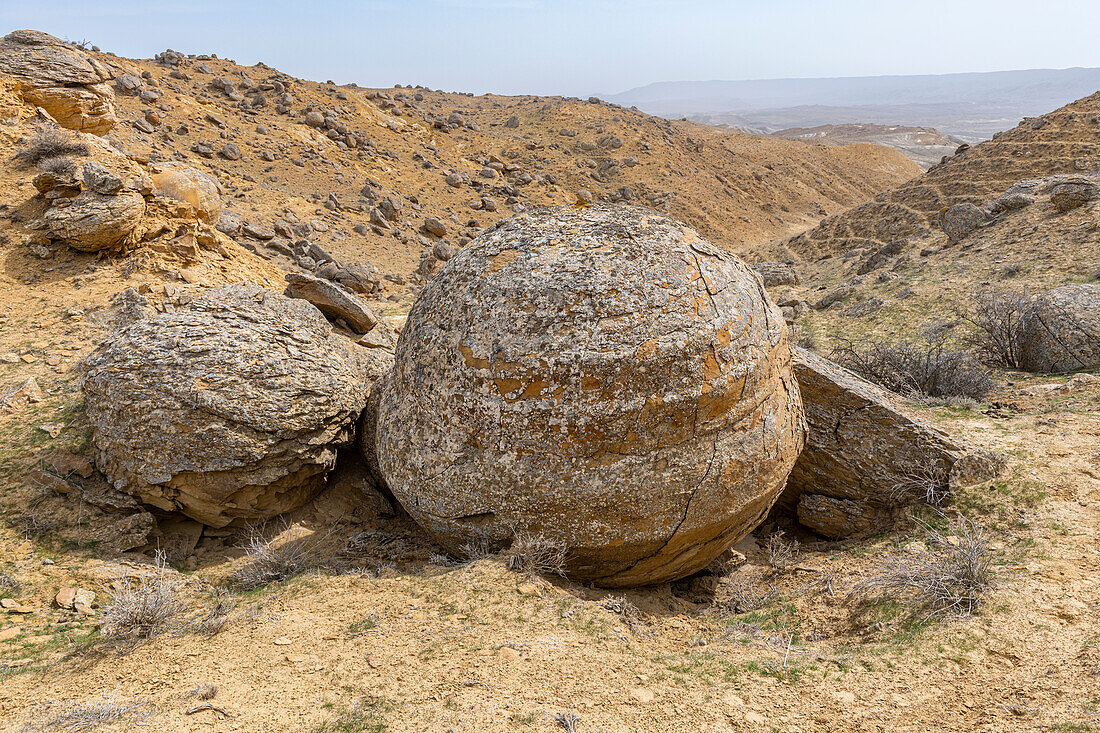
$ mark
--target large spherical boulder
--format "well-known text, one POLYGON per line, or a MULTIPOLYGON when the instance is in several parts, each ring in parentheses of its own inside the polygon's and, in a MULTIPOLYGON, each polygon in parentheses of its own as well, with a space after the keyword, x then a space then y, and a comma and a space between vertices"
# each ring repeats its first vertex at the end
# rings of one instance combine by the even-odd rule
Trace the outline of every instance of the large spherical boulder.
POLYGON ((349 442, 372 381, 381 370, 376 363, 359 356, 365 350, 337 333, 313 305, 253 286, 230 286, 211 290, 183 308, 136 321, 93 352, 84 363, 84 391, 98 467, 116 487, 162 510, 177 510, 207 525, 223 526, 236 519, 266 519, 304 504, 324 483, 326 473, 334 466, 337 449, 349 442))
POLYGON ((1100 367, 1100 284, 1078 284, 1060 287, 1044 292, 1035 298, 1022 324, 1021 342, 1022 366, 1029 371, 1059 373, 1100 367))
POLYGON ((601 206, 557 207, 514 217, 491 229, 454 256, 418 296, 398 342, 395 369, 379 393, 373 423, 377 466, 396 499, 444 546, 456 552, 470 541, 506 544, 516 531, 540 533, 568 548, 568 574, 609 587, 662 582, 696 572, 758 524, 778 496, 806 437, 784 320, 756 275, 736 258, 714 248, 685 225, 642 208, 601 206))

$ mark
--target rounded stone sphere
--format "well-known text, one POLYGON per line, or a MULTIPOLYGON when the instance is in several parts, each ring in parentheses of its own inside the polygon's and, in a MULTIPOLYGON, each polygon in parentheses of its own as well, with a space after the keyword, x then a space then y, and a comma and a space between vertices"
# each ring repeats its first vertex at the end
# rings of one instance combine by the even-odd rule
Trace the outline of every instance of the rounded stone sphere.
POLYGON ((378 393, 371 419, 378 472, 405 509, 445 547, 460 554, 468 543, 506 546, 517 531, 541 534, 568 549, 567 575, 611 588, 664 582, 696 572, 759 524, 777 498, 805 440, 805 425, 784 320, 757 276, 737 258, 715 248, 683 224, 640 207, 595 205, 586 207, 561 206, 518 215, 490 229, 451 259, 417 296, 398 343, 394 370, 378 393))

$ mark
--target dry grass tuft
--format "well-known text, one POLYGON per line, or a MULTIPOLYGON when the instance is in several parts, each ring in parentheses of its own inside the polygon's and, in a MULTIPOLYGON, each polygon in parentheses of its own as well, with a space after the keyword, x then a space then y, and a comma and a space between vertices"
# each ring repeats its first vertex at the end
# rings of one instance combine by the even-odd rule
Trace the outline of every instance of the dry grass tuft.
POLYGON ((167 566, 163 553, 157 553, 156 570, 152 576, 140 578, 136 584, 131 578, 122 578, 109 593, 109 599, 102 610, 100 632, 103 637, 114 641, 136 646, 166 631, 186 610, 179 596, 179 582, 167 566))
POLYGON ((532 575, 555 575, 564 577, 567 552, 565 547, 544 535, 520 530, 515 533, 511 545, 504 553, 506 566, 510 571, 532 575))
POLYGON ((946 500, 949 494, 948 470, 941 465, 924 465, 902 476, 895 484, 889 493, 890 498, 897 503, 907 503, 913 500, 921 501, 933 506, 939 506, 946 500))
POLYGON ((914 554, 892 556, 882 572, 859 583, 851 590, 850 597, 885 596, 911 607, 914 614, 924 614, 924 620, 943 614, 969 615, 977 609, 994 582, 994 574, 985 536, 981 528, 960 516, 949 525, 950 533, 942 532, 927 522, 916 520, 928 535, 927 550, 914 554))
POLYGON ((765 607, 781 597, 779 590, 773 585, 765 585, 749 583, 745 580, 736 580, 726 583, 723 598, 716 606, 717 610, 727 613, 738 614, 753 612, 765 607))
POLYGON ((496 550, 491 542, 484 538, 476 538, 462 545, 460 552, 467 562, 474 562, 491 557, 496 554, 496 550))
POLYGON ((215 591, 213 605, 201 616, 195 621, 195 631, 210 637, 222 632, 228 627, 231 614, 236 606, 225 589, 220 588, 215 591))
POLYGON ((252 590, 287 580, 301 574, 321 567, 320 546, 328 536, 318 537, 314 534, 293 538, 280 543, 266 537, 259 531, 254 531, 245 546, 246 561, 232 573, 230 584, 240 590, 252 590))
POLYGON ((64 711, 49 718, 34 729, 41 730, 72 731, 83 731, 94 730, 121 720, 139 705, 123 705, 117 701, 116 694, 114 693, 94 702, 68 705, 64 711))
POLYGON ((784 532, 780 530, 769 535, 766 545, 768 563, 773 569, 781 571, 786 570, 796 564, 800 556, 800 546, 798 541, 794 539, 787 540, 784 532))
POLYGON ((85 144, 74 139, 59 129, 43 127, 38 129, 16 153, 14 158, 28 165, 35 165, 42 161, 49 159, 75 155, 84 156, 89 154, 89 148, 85 144))

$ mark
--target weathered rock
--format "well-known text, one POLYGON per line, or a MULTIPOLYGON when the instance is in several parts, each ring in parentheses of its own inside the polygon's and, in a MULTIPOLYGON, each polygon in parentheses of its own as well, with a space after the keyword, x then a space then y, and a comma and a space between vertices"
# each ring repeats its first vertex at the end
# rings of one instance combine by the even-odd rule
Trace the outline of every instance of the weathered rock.
POLYGON ((63 127, 99 135, 108 133, 119 121, 112 91, 107 83, 115 74, 89 54, 45 33, 31 30, 16 30, 0 39, 0 72, 17 79, 23 98, 27 103, 41 107, 63 127))
POLYGON ((989 219, 987 213, 979 207, 970 203, 959 203, 942 210, 940 217, 940 226, 947 235, 949 242, 954 243, 964 238, 989 219))
POLYGON ((136 191, 121 191, 117 194, 106 195, 86 190, 67 205, 51 207, 44 216, 49 236, 53 239, 61 241, 78 250, 93 252, 133 242, 139 233, 138 227, 146 211, 145 199, 136 191))
POLYGON ((760 275, 767 287, 791 284, 797 284, 801 282, 792 260, 786 262, 762 262, 752 265, 752 269, 760 275))
POLYGON ((424 222, 424 229, 429 233, 439 237, 445 236, 447 232, 447 228, 445 224, 437 219, 433 218, 426 218, 424 222))
POLYGON ((597 205, 589 208, 556 207, 514 217, 491 229, 455 255, 419 294, 401 334, 394 373, 378 394, 376 446, 363 446, 398 501, 445 546, 455 552, 472 539, 505 544, 517 529, 542 533, 568 547, 570 575, 606 586, 624 586, 672 580, 697 571, 758 524, 776 498, 805 438, 800 401, 790 372, 786 325, 755 274, 736 258, 713 247, 686 226, 642 208, 597 205))
POLYGON ((335 283, 309 274, 293 272, 286 274, 285 278, 288 283, 285 293, 287 297, 303 299, 311 303, 324 313, 334 318, 342 318, 353 329, 361 333, 366 333, 372 330, 379 321, 378 317, 364 300, 335 283))
POLYGON ((138 321, 100 346, 83 362, 84 390, 97 466, 118 489, 164 511, 179 511, 205 524, 221 527, 236 519, 266 519, 305 503, 324 483, 326 473, 334 466, 337 449, 349 441, 377 367, 360 359, 363 350, 336 333, 319 311, 311 304, 252 286, 229 286, 211 290, 182 308, 138 321))
POLYGON ((984 465, 973 457, 984 453, 967 449, 936 428, 910 413, 892 394, 812 352, 792 346, 794 369, 809 425, 808 440, 791 473, 780 503, 788 509, 797 509, 798 521, 810 529, 827 537, 840 537, 880 527, 893 508, 914 501, 926 489, 941 496, 952 488, 992 479, 1004 466, 991 459, 984 465))
POLYGON ((1059 211, 1067 211, 1081 206, 1100 197, 1100 185, 1088 178, 1077 176, 1062 180, 1054 184, 1051 190, 1051 203, 1059 211))
POLYGON ((189 204, 193 207, 199 219, 214 226, 218 223, 221 209, 221 199, 217 180, 212 176, 185 164, 169 163, 162 163, 157 166, 157 172, 151 177, 157 193, 166 197, 189 204))
POLYGON ((17 385, 7 390, 0 398, 0 415, 12 414, 21 410, 31 404, 41 402, 44 396, 37 382, 33 377, 29 377, 17 385))
POLYGON ((1029 371, 1057 373, 1100 367, 1100 284, 1076 284, 1045 291, 1034 299, 1022 324, 1021 343, 1022 366, 1029 371))

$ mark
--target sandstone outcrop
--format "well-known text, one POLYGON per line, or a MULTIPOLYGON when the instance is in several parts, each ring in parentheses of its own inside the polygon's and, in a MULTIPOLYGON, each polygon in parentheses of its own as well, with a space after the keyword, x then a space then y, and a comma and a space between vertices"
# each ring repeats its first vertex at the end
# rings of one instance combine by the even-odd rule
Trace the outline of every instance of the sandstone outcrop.
POLYGON ((759 523, 777 498, 806 437, 801 404, 791 371, 786 325, 755 274, 738 259, 711 246, 688 227, 643 208, 597 205, 589 207, 556 207, 508 219, 457 253, 418 296, 400 337, 394 371, 377 398, 376 442, 364 447, 396 499, 445 546, 458 553, 466 542, 507 543, 515 531, 538 532, 567 547, 569 575, 609 587, 669 581, 700 569, 759 523))
POLYGON ((229 286, 211 290, 178 310, 140 319, 99 347, 83 364, 85 397, 98 467, 117 488, 159 509, 183 513, 205 524, 222 527, 234 520, 261 520, 302 505, 324 484, 326 474, 335 464, 336 450, 349 442, 374 376, 359 352, 367 352, 336 333, 320 312, 310 304, 252 286, 229 286))
POLYGON ((108 133, 118 122, 113 93, 108 82, 116 75, 110 68, 82 50, 45 33, 31 30, 16 30, 0 39, 0 72, 17 80, 25 102, 41 107, 63 127, 99 135, 108 133))
POLYGON ((1076 284, 1045 291, 1034 299, 1023 322, 1021 341, 1022 366, 1029 371, 1057 373, 1100 367, 1100 284, 1076 284))
POLYGON ((795 464, 780 502, 787 508, 796 510, 800 523, 825 537, 840 538, 880 528, 895 507, 918 500, 946 496, 950 489, 992 479, 1004 466, 998 457, 983 451, 969 450, 905 409, 894 395, 810 351, 793 346, 793 364, 809 427, 807 445, 795 464))
POLYGON ((336 283, 304 273, 291 272, 284 276, 288 284, 285 293, 288 297, 304 299, 329 316, 342 319, 354 330, 360 333, 368 333, 381 321, 366 301, 351 293, 336 283))

